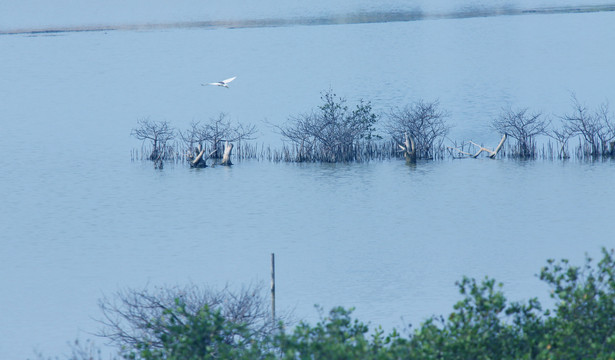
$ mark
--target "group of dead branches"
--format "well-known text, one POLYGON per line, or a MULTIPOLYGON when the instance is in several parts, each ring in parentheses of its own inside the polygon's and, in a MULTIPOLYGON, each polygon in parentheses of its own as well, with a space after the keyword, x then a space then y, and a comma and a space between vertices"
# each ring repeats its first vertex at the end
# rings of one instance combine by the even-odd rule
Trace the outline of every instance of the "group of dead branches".
POLYGON ((582 157, 586 155, 595 158, 602 156, 615 156, 615 122, 612 115, 609 111, 608 103, 603 103, 596 110, 591 111, 577 100, 576 96, 572 94, 571 98, 573 111, 569 114, 559 116, 560 122, 559 127, 552 127, 552 123, 540 112, 532 113, 526 108, 517 109, 507 108, 503 109, 501 114, 491 124, 492 128, 504 136, 494 151, 471 141, 469 143, 478 149, 476 153, 470 153, 454 147, 449 148, 465 156, 476 157, 484 151, 489 153, 490 158, 495 158, 497 154, 502 148, 505 140, 509 137, 515 140, 515 144, 511 147, 509 156, 524 159, 537 157, 537 144, 536 137, 541 136, 549 136, 558 143, 558 158, 569 158, 568 143, 571 138, 579 137, 581 143, 578 156, 582 157))
POLYGON ((374 137, 374 125, 377 121, 378 117, 374 114, 370 103, 361 100, 353 110, 346 105, 346 98, 337 97, 333 92, 329 91, 322 94, 323 105, 319 106, 318 110, 290 118, 289 122, 285 125, 276 127, 285 140, 289 141, 298 148, 296 161, 310 161, 317 158, 325 162, 353 161, 356 157, 355 147, 359 141, 371 141, 374 137))
POLYGON ((189 129, 179 133, 181 139, 189 151, 195 150, 200 145, 201 148, 207 148, 211 153, 211 157, 217 159, 221 158, 222 150, 222 145, 226 142, 232 143, 249 140, 253 140, 257 130, 255 125, 250 124, 246 125, 233 123, 226 114, 222 113, 216 118, 212 118, 207 122, 192 122, 189 129))
MULTIPOLYGON (((291 142, 296 147, 298 155, 296 161, 324 161, 331 162, 356 160, 372 142, 383 138, 376 134, 375 126, 380 117, 373 112, 370 103, 360 100, 353 111, 349 109, 344 98, 338 98, 330 91, 322 94, 323 105, 311 113, 290 118, 286 125, 276 127, 285 140, 291 142)), ((418 158, 435 158, 442 148, 442 143, 450 128, 445 121, 447 114, 439 109, 439 103, 419 101, 400 109, 392 109, 385 120, 384 129, 401 148, 409 161, 414 161, 418 158)))
POLYGON ((433 159, 439 154, 444 140, 448 133, 451 127, 445 121, 449 114, 439 109, 439 101, 427 102, 419 100, 402 108, 397 108, 393 109, 389 112, 385 126, 386 131, 391 137, 400 147, 404 154, 407 160, 412 161, 418 159, 433 159))
MULTIPOLYGON (((497 146, 490 148, 472 141, 464 142, 460 149, 457 145, 445 147, 444 142, 451 128, 447 121, 448 113, 440 109, 440 102, 419 100, 402 108, 393 108, 382 116, 374 112, 371 103, 361 100, 353 107, 348 106, 346 100, 329 90, 321 94, 322 105, 312 112, 290 117, 284 125, 274 125, 285 141, 291 144, 287 161, 347 162, 352 161, 363 161, 383 152, 373 152, 374 144, 381 144, 382 136, 378 135, 376 125, 384 118, 382 129, 392 140, 395 148, 401 149, 407 161, 414 162, 418 159, 444 158, 447 147, 453 157, 477 157, 486 152, 490 158, 496 158, 500 152, 505 151, 508 157, 530 159, 537 156, 538 136, 546 136, 555 140, 558 146, 557 155, 560 159, 570 157, 568 146, 570 139, 577 138, 581 141, 576 156, 596 158, 602 156, 615 156, 615 122, 606 102, 592 112, 572 95, 572 112, 560 117, 560 127, 553 127, 551 120, 540 112, 532 112, 527 108, 505 108, 491 123, 491 128, 502 136, 497 146), (504 146, 508 138, 514 141, 510 146, 504 146)), ((221 164, 231 165, 230 157, 234 142, 240 146, 242 141, 253 140, 257 130, 254 125, 234 124, 224 113, 206 122, 193 122, 187 130, 181 131, 174 130, 166 121, 154 122, 147 119, 138 121, 138 127, 132 130, 132 135, 143 141, 149 141, 152 151, 148 158, 154 162, 156 167, 162 167, 162 162, 174 149, 167 144, 178 136, 184 146, 185 158, 189 160, 191 167, 206 167, 208 159, 222 159, 221 164)))
POLYGON ((189 129, 182 131, 174 129, 167 121, 152 121, 148 119, 138 120, 136 128, 132 130, 131 135, 144 142, 148 142, 152 150, 147 159, 154 161, 156 168, 162 168, 163 160, 168 159, 174 148, 168 144, 178 137, 184 145, 186 158, 190 161, 190 167, 206 167, 206 160, 210 158, 217 159, 222 159, 221 165, 232 165, 230 158, 234 142, 241 143, 242 141, 253 140, 257 130, 255 125, 250 124, 246 125, 233 123, 226 114, 222 113, 216 118, 212 118, 206 122, 192 122, 189 129))
MULTIPOLYGON (((119 291, 111 296, 102 298, 99 302, 99 306, 102 312, 102 318, 98 321, 103 325, 97 335, 107 339, 114 345, 121 347, 135 347, 140 344, 146 343, 155 348, 162 346, 161 336, 166 333, 165 324, 157 321, 164 315, 174 314, 176 323, 181 325, 184 321, 177 312, 172 311, 181 303, 187 314, 195 315, 206 306, 212 310, 220 311, 221 315, 227 320, 233 323, 245 325, 255 338, 263 338, 273 333, 279 324, 273 322, 271 313, 263 286, 250 286, 234 291, 227 287, 218 291, 193 285, 182 287, 172 287, 146 288, 141 290, 131 289, 119 291)), ((276 316, 276 321, 288 322, 288 315, 276 316)))
POLYGON ((156 168, 163 168, 163 161, 172 149, 168 145, 169 142, 175 138, 175 130, 171 127, 167 121, 156 122, 148 119, 142 119, 138 120, 137 127, 132 130, 131 135, 142 141, 149 141, 152 147, 152 151, 148 158, 150 160, 154 162, 156 168))
MULTIPOLYGON (((608 102, 600 104, 596 110, 592 111, 578 101, 575 95, 572 95, 572 112, 561 117, 562 125, 561 130, 552 132, 552 137, 556 138, 563 149, 570 138, 578 136, 584 141, 584 146, 583 153, 588 153, 591 157, 608 156, 615 156, 615 121, 612 113, 609 112, 609 106, 608 102)), ((569 155, 562 150, 563 156, 568 157, 569 155)))

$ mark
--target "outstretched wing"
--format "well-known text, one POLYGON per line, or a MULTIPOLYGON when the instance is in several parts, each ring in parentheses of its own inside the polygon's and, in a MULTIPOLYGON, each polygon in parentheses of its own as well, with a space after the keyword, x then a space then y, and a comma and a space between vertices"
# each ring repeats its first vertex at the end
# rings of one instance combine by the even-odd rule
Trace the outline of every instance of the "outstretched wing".
POLYGON ((227 84, 234 80, 237 77, 235 76, 233 77, 222 81, 219 83, 226 84, 227 84))

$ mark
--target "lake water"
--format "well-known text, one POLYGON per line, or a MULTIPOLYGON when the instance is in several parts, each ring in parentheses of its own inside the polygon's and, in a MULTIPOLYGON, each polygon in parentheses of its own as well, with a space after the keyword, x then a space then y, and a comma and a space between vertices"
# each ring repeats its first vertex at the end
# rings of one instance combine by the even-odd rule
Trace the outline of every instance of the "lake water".
MULTIPOLYGON (((235 166, 195 170, 176 163, 155 171, 151 163, 130 162, 130 151, 141 144, 129 136, 138 119, 167 120, 179 128, 226 112, 234 121, 255 123, 260 129, 258 143, 277 147, 281 141, 271 126, 320 105, 320 92, 330 88, 353 103, 363 97, 380 112, 419 99, 436 100, 450 113, 451 138, 496 145, 500 136, 489 128, 489 122, 507 105, 532 108, 556 118, 569 110, 571 92, 591 107, 615 97, 615 12, 596 12, 367 23, 359 24, 236 28, 188 28, 156 30, 0 35, 0 200, 0 283, 1 295, 0 359, 33 358, 33 348, 49 355, 64 354, 67 342, 97 330, 98 298, 122 288, 193 282, 220 287, 269 280, 269 254, 276 253, 277 310, 293 310, 296 317, 314 321, 318 316, 312 305, 355 307, 358 318, 388 327, 420 322, 432 314, 446 314, 459 298, 453 283, 464 275, 497 278, 512 301, 548 293, 535 275, 548 258, 568 258, 580 262, 586 252, 597 256, 601 246, 613 247, 614 162, 486 160, 482 159, 446 160, 409 165, 397 160, 352 164, 292 164, 237 160, 235 166), (229 90, 199 85, 237 75, 229 90)), ((230 5, 211 13, 187 12, 190 2, 183 2, 183 13, 138 13, 129 18, 102 11, 99 18, 81 8, 54 17, 52 9, 28 19, 21 5, 11 5, 14 17, 3 17, 2 30, 45 26, 156 21, 232 19, 230 5)), ((366 3, 340 5, 332 10, 317 4, 306 10, 298 2, 291 8, 259 9, 254 18, 289 18, 355 11, 392 11, 412 9, 407 3, 390 2, 375 10, 366 3)), ((458 7, 435 1, 436 10, 457 11, 458 7)), ((240 19, 249 19, 249 10, 235 5, 240 19)))

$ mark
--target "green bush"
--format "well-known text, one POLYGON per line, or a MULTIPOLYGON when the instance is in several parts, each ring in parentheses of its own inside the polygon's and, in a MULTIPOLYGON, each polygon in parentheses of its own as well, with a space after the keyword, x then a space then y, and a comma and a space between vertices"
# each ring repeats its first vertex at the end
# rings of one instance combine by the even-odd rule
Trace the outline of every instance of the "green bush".
POLYGON ((264 354, 260 347, 262 343, 253 338, 253 334, 245 324, 230 321, 223 316, 219 310, 212 310, 207 306, 202 307, 197 313, 186 311, 186 305, 177 299, 176 308, 167 309, 160 318, 151 320, 151 328, 156 329, 157 335, 161 342, 161 346, 154 347, 148 342, 137 343, 134 347, 123 356, 128 359, 161 360, 197 360, 220 359, 254 359, 259 358, 264 354))
POLYGON ((283 359, 310 359, 314 358, 343 359, 351 358, 356 359, 366 359, 370 349, 370 343, 367 337, 368 327, 357 320, 352 320, 350 316, 352 311, 339 307, 331 310, 328 317, 320 321, 313 327, 303 322, 298 325, 291 334, 281 333, 276 340, 283 359))
POLYGON ((540 279, 548 283, 552 288, 551 297, 557 300, 553 314, 547 318, 545 335, 542 341, 542 347, 541 358, 560 359, 615 359, 615 269, 614 252, 602 249, 603 258, 598 262, 596 266, 592 266, 592 259, 586 256, 586 261, 583 267, 571 266, 567 260, 556 261, 548 259, 548 265, 543 268, 540 274, 540 279))
POLYGON ((566 260, 549 260, 538 276, 552 288, 551 297, 556 301, 553 309, 544 310, 536 297, 524 302, 509 302, 502 291, 502 284, 488 277, 481 281, 465 277, 457 283, 462 299, 454 305, 453 311, 449 316, 431 317, 407 336, 401 336, 395 329, 387 334, 379 327, 370 332, 368 325, 352 317, 352 309, 334 308, 314 326, 303 322, 287 332, 284 323, 264 334, 251 328, 249 324, 224 315, 219 307, 201 306, 197 311, 187 310, 184 302, 176 300, 174 305, 146 321, 150 333, 134 342, 127 342, 123 352, 124 358, 138 360, 271 359, 362 359, 369 360, 418 359, 606 359, 615 359, 615 267, 614 252, 602 249, 603 258, 595 265, 589 256, 582 267, 573 266, 566 260))
MULTIPOLYGON (((540 303, 535 299, 531 299, 528 304, 514 303, 508 304, 504 294, 496 288, 495 280, 487 278, 479 284, 476 280, 464 277, 462 281, 457 284, 464 299, 454 305, 454 311, 446 319, 442 317, 431 317, 412 334, 409 346, 410 354, 409 358, 424 359, 516 359, 533 358, 538 349, 536 340, 541 334, 540 303)), ((502 287, 501 282, 497 287, 502 287)))

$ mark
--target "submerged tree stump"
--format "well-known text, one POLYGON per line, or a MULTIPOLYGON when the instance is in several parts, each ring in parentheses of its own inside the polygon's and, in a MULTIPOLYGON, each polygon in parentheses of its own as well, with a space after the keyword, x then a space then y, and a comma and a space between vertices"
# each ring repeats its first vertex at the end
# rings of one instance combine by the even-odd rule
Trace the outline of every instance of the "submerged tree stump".
POLYGON ((202 149, 194 160, 193 159, 190 163, 191 168, 203 168, 207 167, 205 159, 203 159, 204 149, 202 149))
POLYGON ((206 162, 206 158, 204 158, 204 156, 205 148, 203 147, 199 144, 195 150, 195 152, 199 154, 193 159, 192 156, 189 156, 188 159, 190 162, 190 167, 193 168, 203 168, 207 167, 206 162))
POLYGON ((207 167, 206 160, 213 155, 216 151, 216 150, 212 151, 209 155, 205 156, 205 148, 203 147, 199 144, 195 151, 195 152, 199 154, 194 158, 192 156, 188 156, 188 161, 190 161, 190 167, 193 168, 203 168, 207 167))
POLYGON ((164 152, 161 152, 155 159, 151 159, 153 162, 154 160, 154 168, 157 169, 163 169, 164 165, 163 160, 164 156, 164 152))
POLYGON ((222 165, 228 166, 233 165, 230 159, 231 153, 233 148, 233 144, 227 141, 225 143, 225 147, 223 156, 221 164, 222 165))
POLYGON ((411 136, 409 136, 406 132, 405 135, 405 140, 403 145, 399 145, 399 146, 402 150, 404 152, 404 156, 405 158, 408 163, 415 163, 416 161, 416 150, 414 141, 411 136))

